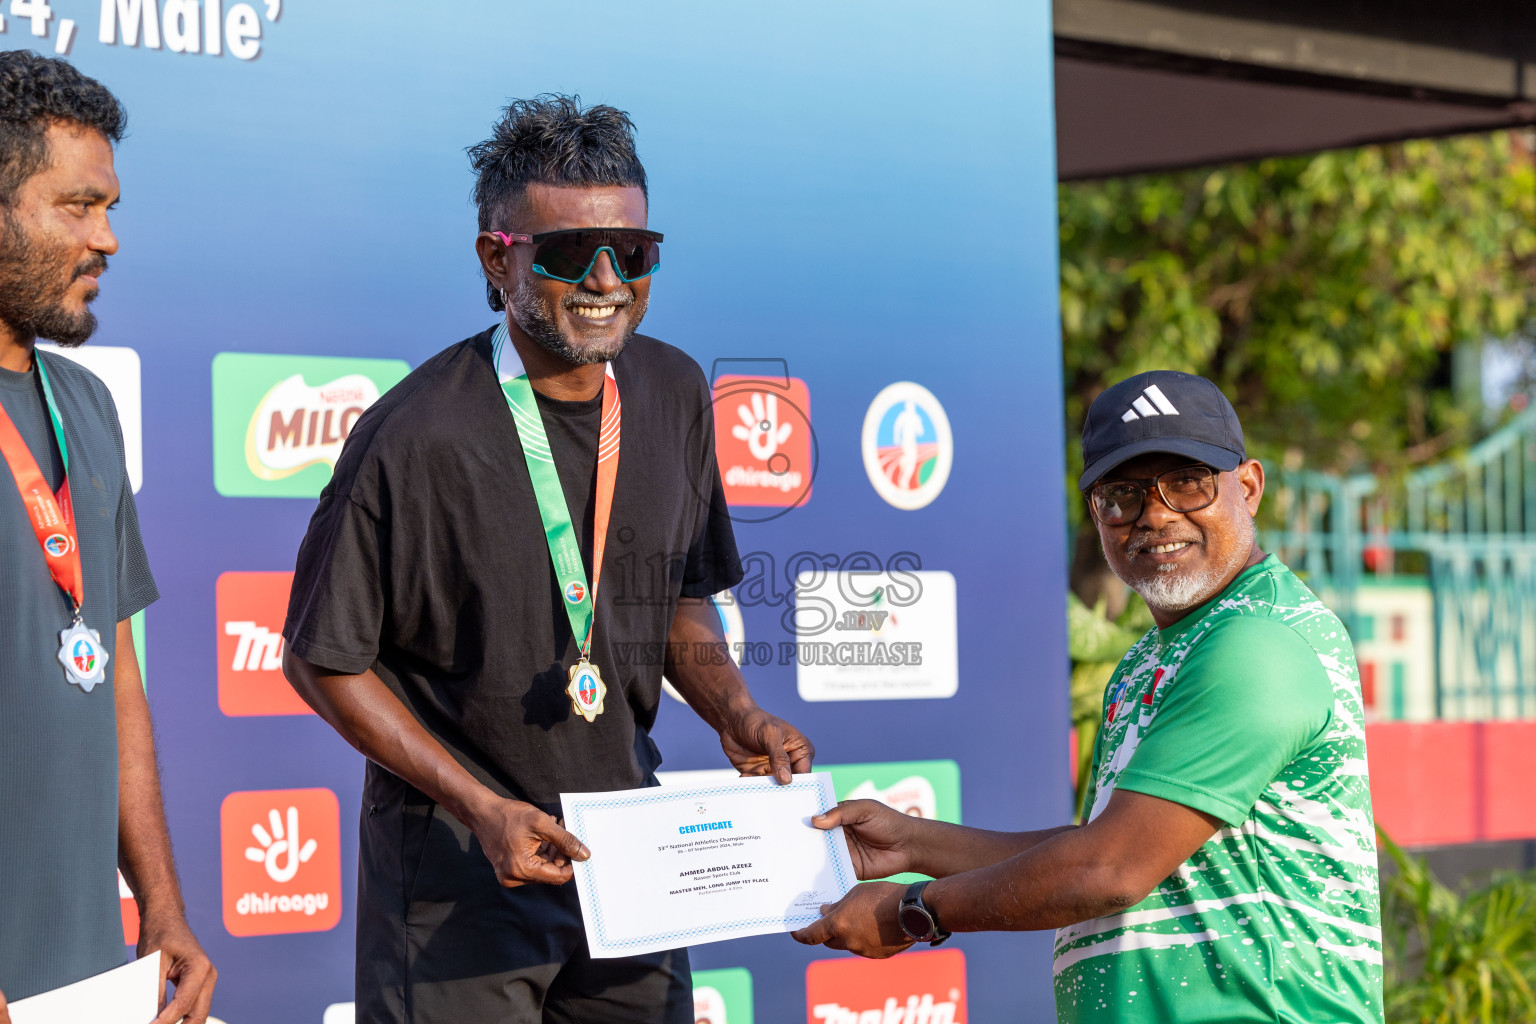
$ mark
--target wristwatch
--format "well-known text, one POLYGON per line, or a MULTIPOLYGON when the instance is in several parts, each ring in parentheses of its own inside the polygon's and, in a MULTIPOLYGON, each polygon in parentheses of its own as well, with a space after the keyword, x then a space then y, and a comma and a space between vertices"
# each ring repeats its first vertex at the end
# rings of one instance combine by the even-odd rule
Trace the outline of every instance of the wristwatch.
POLYGON ((936 914, 922 899, 922 894, 930 879, 913 883, 902 897, 898 911, 898 921, 903 931, 914 940, 936 946, 950 937, 951 933, 942 929, 936 914))

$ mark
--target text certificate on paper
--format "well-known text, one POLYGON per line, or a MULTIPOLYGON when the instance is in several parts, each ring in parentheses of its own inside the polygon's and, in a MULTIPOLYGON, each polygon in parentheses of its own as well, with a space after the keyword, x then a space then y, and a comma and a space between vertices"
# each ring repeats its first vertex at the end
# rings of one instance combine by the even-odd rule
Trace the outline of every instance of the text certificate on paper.
POLYGON ((592 858, 573 865, 591 955, 596 958, 626 956, 745 936, 795 930, 819 919, 821 904, 838 901, 856 882, 841 827, 826 832, 809 826, 809 819, 836 805, 829 773, 796 774, 787 786, 766 776, 692 787, 661 787, 612 792, 561 795, 565 826, 588 846, 592 858))

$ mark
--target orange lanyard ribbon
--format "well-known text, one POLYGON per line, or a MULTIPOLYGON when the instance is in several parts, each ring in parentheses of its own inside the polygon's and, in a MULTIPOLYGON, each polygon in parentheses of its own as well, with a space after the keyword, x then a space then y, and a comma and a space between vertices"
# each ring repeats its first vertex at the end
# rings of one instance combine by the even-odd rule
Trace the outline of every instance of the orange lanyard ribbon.
POLYGON ((55 495, 48 486, 44 474, 9 416, 0 406, 0 453, 6 461, 28 513, 36 537, 53 581, 70 597, 77 620, 84 598, 82 564, 68 481, 68 456, 62 425, 40 357, 33 355, 43 385, 45 398, 65 469, 65 477, 55 495))

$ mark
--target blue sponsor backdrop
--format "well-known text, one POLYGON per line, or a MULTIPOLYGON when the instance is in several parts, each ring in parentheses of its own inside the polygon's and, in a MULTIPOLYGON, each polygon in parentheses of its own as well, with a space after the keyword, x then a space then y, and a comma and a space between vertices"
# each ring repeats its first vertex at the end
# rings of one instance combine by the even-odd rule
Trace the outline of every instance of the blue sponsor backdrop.
MULTIPOLYGON (((119 150, 121 250, 103 284, 99 343, 135 347, 143 362, 145 483, 138 497, 163 600, 149 610, 150 695, 160 737, 166 800, 192 924, 222 971, 214 1013, 232 1024, 320 1021, 325 1005, 350 1000, 360 759, 315 717, 226 718, 216 702, 214 583, 223 570, 289 570, 313 503, 304 499, 219 497, 213 486, 210 363, 218 351, 400 358, 411 364, 492 323, 471 245, 475 231, 465 147, 481 139, 506 98, 557 89, 630 110, 651 180, 651 224, 668 235, 645 331, 683 347, 707 368, 720 357, 780 357, 810 388, 821 466, 809 505, 765 524, 739 527, 742 551, 889 555, 905 549, 958 580, 960 690, 953 699, 803 703, 790 665, 749 670, 758 699, 804 728, 828 763, 952 758, 961 765, 965 821, 1002 830, 1057 825, 1068 815, 1061 428, 1050 18, 1047 0, 735 4, 321 3, 253 4, 261 38, 255 59, 193 53, 100 41, 97 0, 54 0, 49 38, 33 38, 26 18, 9 17, 1 44, 52 51, 66 17, 77 21, 69 56, 120 94, 130 110, 130 136, 119 150), (342 802, 344 916, 330 932, 234 938, 220 916, 219 806, 232 790, 330 787, 342 802), (955 435, 954 468, 944 492, 924 509, 902 512, 877 496, 862 467, 859 430, 874 394, 902 379, 924 384, 945 407, 955 435)), ((970 1005, 977 1020, 1038 1020, 1050 1011, 1049 938, 1042 935, 957 936, 969 963, 970 1005)), ((805 964, 826 954, 775 936, 698 947, 696 967, 751 969, 759 1020, 803 1019, 805 964)), ((665 699, 657 737, 671 770, 724 766, 715 737, 682 706, 665 699)), ((748 639, 784 641, 779 607, 743 608, 748 639)))

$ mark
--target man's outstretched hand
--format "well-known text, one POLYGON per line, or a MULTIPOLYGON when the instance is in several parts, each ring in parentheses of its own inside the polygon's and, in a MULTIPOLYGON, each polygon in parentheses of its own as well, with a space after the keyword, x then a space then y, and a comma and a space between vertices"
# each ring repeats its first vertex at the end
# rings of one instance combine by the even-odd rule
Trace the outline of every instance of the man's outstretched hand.
POLYGON ((868 958, 888 958, 909 948, 915 941, 903 931, 898 920, 899 904, 906 887, 895 883, 871 882, 854 886, 838 903, 822 907, 823 918, 791 934, 795 940, 808 945, 824 945, 833 949, 846 950, 868 958))
POLYGON ((882 878, 908 871, 914 870, 909 850, 913 819, 886 805, 873 800, 862 799, 842 802, 825 813, 811 818, 811 824, 817 828, 827 830, 841 825, 857 877, 862 881, 882 878))
POLYGON ((742 776, 773 775, 780 784, 789 784, 792 773, 810 773, 815 753, 814 746, 797 728, 756 707, 731 719, 720 735, 722 747, 728 758, 742 776))
POLYGON ((11 1019, 8 1010, 6 1001, 3 992, 0 992, 0 1024, 11 1024, 11 1019))

